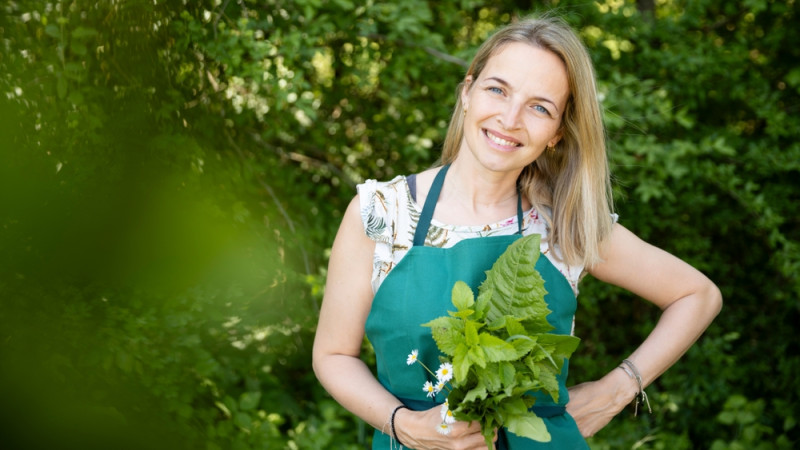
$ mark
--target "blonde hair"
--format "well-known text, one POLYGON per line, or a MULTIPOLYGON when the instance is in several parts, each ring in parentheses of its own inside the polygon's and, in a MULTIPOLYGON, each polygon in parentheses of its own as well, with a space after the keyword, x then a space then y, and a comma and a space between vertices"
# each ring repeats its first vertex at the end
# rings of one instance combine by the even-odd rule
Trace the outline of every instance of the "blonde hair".
MULTIPOLYGON (((551 52, 560 57, 566 68, 570 93, 561 123, 562 137, 554 149, 545 151, 532 163, 523 169, 518 180, 519 187, 550 226, 549 245, 559 247, 561 258, 570 265, 583 265, 589 267, 600 261, 600 243, 609 235, 612 225, 612 202, 604 130, 596 90, 594 70, 589 56, 581 40, 571 28, 561 20, 553 17, 525 19, 502 28, 481 45, 466 74, 474 81, 478 78, 490 58, 504 45, 514 42, 526 43, 551 52)), ((465 85, 463 81, 458 85, 456 106, 445 138, 441 160, 442 164, 452 163, 458 154, 463 136, 464 116, 460 93, 465 85)))

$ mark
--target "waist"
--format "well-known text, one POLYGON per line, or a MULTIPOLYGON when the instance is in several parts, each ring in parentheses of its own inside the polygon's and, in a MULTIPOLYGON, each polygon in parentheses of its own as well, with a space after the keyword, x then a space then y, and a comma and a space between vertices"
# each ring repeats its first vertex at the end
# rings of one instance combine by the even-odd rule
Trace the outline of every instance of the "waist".
MULTIPOLYGON (((566 413, 566 409, 564 405, 534 405, 528 410, 542 418, 546 418, 558 416, 566 413)), ((430 400, 419 400, 403 398, 398 398, 402 403, 409 408, 415 411, 423 411, 442 404, 430 400)))

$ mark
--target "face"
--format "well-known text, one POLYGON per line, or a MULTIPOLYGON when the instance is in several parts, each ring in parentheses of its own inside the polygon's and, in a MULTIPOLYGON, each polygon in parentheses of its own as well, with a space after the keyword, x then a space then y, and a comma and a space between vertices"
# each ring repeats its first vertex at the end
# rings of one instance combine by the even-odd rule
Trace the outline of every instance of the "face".
POLYGON ((484 69, 476 79, 468 76, 460 98, 467 112, 464 118, 464 136, 457 158, 466 158, 489 170, 497 172, 519 172, 542 154, 546 147, 555 145, 561 138, 561 120, 569 94, 566 68, 560 58, 553 53, 528 44, 515 42, 504 45, 489 59, 484 69))

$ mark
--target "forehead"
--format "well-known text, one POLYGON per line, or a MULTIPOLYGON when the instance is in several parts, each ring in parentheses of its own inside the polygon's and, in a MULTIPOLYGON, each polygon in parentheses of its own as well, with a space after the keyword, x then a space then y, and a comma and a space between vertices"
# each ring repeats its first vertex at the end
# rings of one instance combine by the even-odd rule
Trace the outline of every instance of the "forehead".
POLYGON ((526 43, 512 42, 504 45, 496 50, 489 58, 486 65, 478 78, 478 82, 493 77, 502 79, 508 83, 512 89, 533 94, 547 94, 565 102, 569 94, 567 70, 561 58, 553 52, 526 43))

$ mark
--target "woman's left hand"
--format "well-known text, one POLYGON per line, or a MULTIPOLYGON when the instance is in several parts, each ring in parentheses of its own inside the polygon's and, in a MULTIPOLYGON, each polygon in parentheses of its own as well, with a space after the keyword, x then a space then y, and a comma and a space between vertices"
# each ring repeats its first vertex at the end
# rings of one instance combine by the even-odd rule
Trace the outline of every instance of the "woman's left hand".
POLYGON ((568 413, 574 418, 583 437, 591 437, 606 425, 635 398, 638 388, 635 382, 624 371, 615 369, 598 381, 582 383, 569 388, 570 400, 566 407, 568 413))

